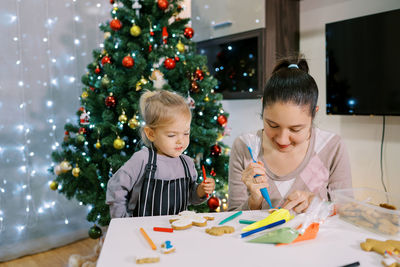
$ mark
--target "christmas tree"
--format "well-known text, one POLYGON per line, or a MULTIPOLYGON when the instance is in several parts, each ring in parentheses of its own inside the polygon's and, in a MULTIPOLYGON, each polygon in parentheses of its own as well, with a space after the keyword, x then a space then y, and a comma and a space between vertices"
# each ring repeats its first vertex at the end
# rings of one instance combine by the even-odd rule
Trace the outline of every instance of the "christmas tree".
MULTIPOLYGON (((105 38, 103 49, 93 51, 93 61, 87 67, 87 73, 82 77, 83 89, 81 96, 81 107, 77 112, 77 124, 65 124, 65 135, 61 150, 53 153, 52 157, 56 165, 50 170, 57 176, 50 186, 52 190, 57 190, 68 198, 74 198, 90 207, 86 220, 102 225, 108 225, 110 220, 109 209, 105 202, 107 183, 111 175, 121 167, 142 145, 140 141, 140 127, 144 125, 139 114, 139 98, 144 90, 164 89, 177 92, 186 98, 192 110, 191 139, 189 147, 185 153, 194 159, 199 173, 199 183, 203 178, 202 166, 206 167, 206 175, 216 180, 215 196, 208 201, 208 205, 195 206, 198 212, 214 210, 220 205, 219 199, 226 198, 227 189, 228 149, 221 141, 224 135, 228 114, 223 111, 220 101, 223 96, 213 91, 218 81, 210 75, 206 67, 207 59, 196 53, 196 45, 191 39, 194 33, 193 29, 188 25, 190 19, 182 19, 178 17, 183 8, 178 0, 109 0, 112 5, 110 21, 100 26, 105 38)), ((98 234, 95 228, 91 236, 96 238, 98 234)))

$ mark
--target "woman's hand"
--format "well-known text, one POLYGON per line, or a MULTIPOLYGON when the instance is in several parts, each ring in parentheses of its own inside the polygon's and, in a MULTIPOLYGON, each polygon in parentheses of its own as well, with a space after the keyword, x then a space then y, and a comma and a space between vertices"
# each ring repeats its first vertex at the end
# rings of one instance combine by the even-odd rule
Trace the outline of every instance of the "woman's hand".
POLYGON ((310 192, 296 190, 290 194, 285 202, 282 207, 288 210, 293 209, 295 212, 300 213, 306 211, 314 196, 314 194, 310 192))
POLYGON ((215 188, 215 180, 212 178, 206 178, 197 188, 197 195, 201 198, 205 197, 206 194, 212 194, 215 188))
POLYGON ((248 204, 250 209, 260 209, 262 202, 263 198, 259 189, 264 188, 269 186, 267 180, 266 171, 262 162, 258 162, 256 163, 250 163, 247 167, 242 174, 242 180, 248 189, 250 193, 248 204))

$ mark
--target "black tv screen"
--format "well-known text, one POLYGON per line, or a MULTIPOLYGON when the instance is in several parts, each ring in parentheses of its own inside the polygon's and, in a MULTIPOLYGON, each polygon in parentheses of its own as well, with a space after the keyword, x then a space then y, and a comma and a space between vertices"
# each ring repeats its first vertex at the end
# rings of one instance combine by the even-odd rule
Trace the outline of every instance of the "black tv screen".
POLYGON ((327 114, 356 115, 400 115, 400 9, 356 18, 332 23, 326 24, 326 74, 327 90, 326 95, 327 99, 326 110, 327 114))

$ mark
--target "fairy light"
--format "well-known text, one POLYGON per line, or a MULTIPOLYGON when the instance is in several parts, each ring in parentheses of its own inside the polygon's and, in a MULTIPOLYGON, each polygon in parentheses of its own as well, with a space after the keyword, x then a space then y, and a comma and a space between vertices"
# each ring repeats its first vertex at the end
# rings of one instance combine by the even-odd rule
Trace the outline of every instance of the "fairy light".
MULTIPOLYGON (((21 97, 21 104, 19 105, 22 115, 22 123, 17 126, 18 131, 23 135, 23 144, 17 147, 21 154, 21 161, 25 163, 19 167, 20 176, 25 176, 26 183, 19 187, 15 193, 20 194, 25 193, 25 221, 17 227, 19 232, 23 231, 27 226, 32 227, 36 225, 37 219, 37 215, 34 209, 35 203, 32 198, 30 174, 32 170, 31 161, 29 160, 30 150, 29 146, 30 142, 29 136, 30 130, 26 122, 27 118, 26 114, 27 110, 25 91, 25 89, 30 87, 30 85, 24 83, 24 71, 28 69, 24 66, 23 49, 23 40, 21 31, 20 14, 20 1, 16 1, 16 14, 14 20, 17 25, 17 35, 13 40, 17 42, 18 56, 17 62, 18 68, 18 86, 20 87, 21 97)), ((47 41, 47 38, 43 38, 43 41, 47 41)))
MULTIPOLYGON (((77 30, 86 30, 86 27, 80 27, 86 18, 81 12, 89 12, 89 19, 96 15, 96 22, 103 21, 108 13, 109 7, 98 4, 93 15, 93 9, 96 5, 95 1, 66 0, 57 4, 61 9, 54 8, 53 1, 49 0, 39 0, 42 4, 38 6, 31 12, 40 12, 37 17, 41 20, 43 29, 37 29, 37 35, 26 31, 31 28, 23 23, 30 23, 23 18, 27 2, 20 0, 9 1, 14 9, 10 12, 6 10, 2 19, 3 27, 12 34, 4 37, 13 49, 7 56, 5 64, 9 65, 11 78, 8 88, 1 82, 0 90, 9 90, 16 93, 7 97, 15 103, 7 103, 5 99, 0 100, 0 110, 10 107, 6 104, 15 104, 9 118, 15 120, 10 124, 0 123, 0 130, 6 130, 12 133, 13 143, 6 139, 0 142, 0 181, 0 235, 3 241, 12 244, 17 240, 24 240, 34 237, 38 231, 34 227, 42 228, 51 225, 49 233, 59 231, 60 226, 68 231, 83 221, 74 222, 64 214, 64 205, 62 201, 68 203, 65 197, 56 192, 49 190, 49 183, 54 179, 54 175, 49 174, 48 169, 52 164, 51 153, 60 147, 59 140, 57 134, 66 122, 76 122, 75 108, 64 118, 55 115, 60 106, 56 98, 67 91, 69 95, 75 95, 74 90, 78 91, 76 95, 80 95, 79 76, 84 73, 81 69, 87 62, 81 58, 91 54, 90 50, 102 41, 103 33, 95 27, 98 23, 89 21, 97 30, 97 41, 82 33, 78 34, 77 30), (56 12, 65 12, 64 4, 72 14, 63 14, 63 18, 70 16, 66 24, 57 25, 62 20, 53 15, 49 17, 49 10, 56 12), (60 35, 55 38, 55 30, 61 30, 67 31, 71 38, 61 40, 60 35), (70 29, 56 28, 63 25, 73 25, 70 29), (77 7, 78 3, 83 3, 87 9, 77 7), (56 42, 61 42, 57 50, 53 49, 56 42), (66 48, 70 49, 69 53, 62 50, 66 48), (9 175, 3 175, 12 168, 9 175), (35 46, 31 44, 38 44, 39 49, 35 46), (47 220, 50 215, 53 220, 47 220), (92 42, 89 46, 86 42, 92 42)), ((83 213, 86 213, 86 208, 79 207, 83 213)), ((32 242, 20 242, 23 246, 32 242)), ((61 183, 57 189, 63 189, 61 183)), ((71 207, 77 205, 71 202, 71 207)))

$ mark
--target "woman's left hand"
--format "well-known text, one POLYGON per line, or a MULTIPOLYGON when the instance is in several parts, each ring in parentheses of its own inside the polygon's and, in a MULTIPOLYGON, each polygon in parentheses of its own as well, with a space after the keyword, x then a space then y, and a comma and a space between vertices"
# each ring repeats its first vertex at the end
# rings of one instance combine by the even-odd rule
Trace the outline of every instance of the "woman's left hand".
POLYGON ((282 206, 282 208, 289 210, 293 209, 295 212, 300 213, 306 211, 314 196, 314 194, 310 192, 296 190, 290 194, 285 202, 282 206))

